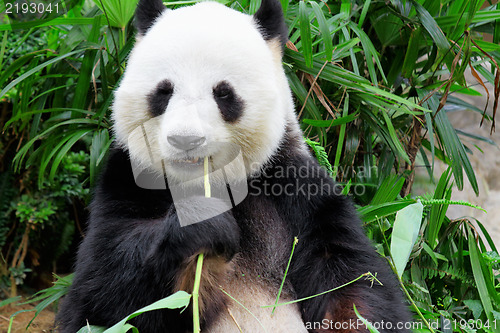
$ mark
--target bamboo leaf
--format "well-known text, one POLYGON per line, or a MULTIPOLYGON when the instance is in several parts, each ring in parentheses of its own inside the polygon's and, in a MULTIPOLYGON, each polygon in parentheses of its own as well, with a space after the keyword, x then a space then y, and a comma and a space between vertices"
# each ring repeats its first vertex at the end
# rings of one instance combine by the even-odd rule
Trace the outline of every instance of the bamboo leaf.
MULTIPOLYGON (((426 238, 429 245, 433 250, 436 246, 438 241, 438 235, 444 221, 449 204, 444 202, 442 205, 432 205, 429 214, 429 224, 427 228, 426 238)), ((451 187, 449 187, 449 183, 451 175, 450 170, 451 169, 447 169, 441 176, 436 188, 433 198, 436 199, 441 199, 450 200, 451 196, 451 187)))
MULTIPOLYGON (((27 22, 23 22, 11 24, 4 24, 0 25, 0 31, 9 31, 21 29, 26 29, 38 27, 52 26, 65 25, 87 25, 92 24, 95 18, 83 17, 60 17, 52 19, 40 19, 27 22)), ((98 17, 102 19, 102 15, 98 17)), ((102 20, 99 24, 101 25, 102 20)))
POLYGON ((306 67, 312 67, 312 62, 313 56, 311 35, 309 15, 309 12, 305 1, 301 0, 299 3, 299 17, 300 27, 301 45, 301 49, 304 56, 306 67))
MULTIPOLYGON (((94 61, 97 53, 97 49, 87 49, 81 66, 77 83, 75 89, 75 94, 72 105, 73 108, 82 109, 86 108, 86 101, 89 89, 90 89, 90 82, 94 65, 94 61)), ((88 42, 93 43, 97 42, 99 37, 100 31, 100 27, 97 16, 93 23, 92 28, 88 36, 88 42)))
POLYGON ((343 116, 335 119, 329 120, 323 120, 305 119, 301 120, 305 123, 315 127, 327 127, 327 128, 336 126, 348 123, 358 118, 359 114, 357 111, 356 113, 348 114, 347 116, 343 116))
POLYGON ((67 135, 69 138, 66 143, 62 147, 54 159, 52 163, 52 164, 49 176, 49 180, 53 179, 60 164, 63 158, 67 155, 68 151, 72 148, 75 143, 81 139, 91 131, 92 130, 86 129, 85 130, 77 131, 71 135, 67 135))
POLYGON ((321 33, 322 39, 325 49, 325 54, 328 61, 332 61, 333 51, 332 38, 329 27, 323 12, 317 3, 313 1, 310 2, 314 13, 319 26, 319 29, 321 33))
POLYGON ((410 78, 412 74, 415 69, 419 52, 420 40, 421 30, 422 29, 418 28, 412 31, 408 45, 403 63, 402 71, 402 75, 407 78, 410 78))
POLYGON ((0 92, 0 99, 11 89, 17 85, 17 84, 25 79, 30 76, 41 71, 44 68, 50 65, 63 59, 83 51, 83 50, 78 49, 80 50, 75 50, 59 56, 52 59, 41 64, 21 75, 17 78, 11 82, 4 88, 0 92))
POLYGON ((371 205, 363 207, 358 208, 358 212, 365 223, 369 223, 381 218, 391 215, 404 208, 416 202, 416 200, 402 200, 400 201, 390 202, 377 205, 371 205))
POLYGON ((422 24, 436 44, 443 52, 447 52, 451 47, 451 46, 443 32, 434 19, 426 9, 421 5, 417 2, 413 0, 410 1, 415 8, 422 24))
POLYGON ((418 237, 422 219, 423 211, 423 206, 419 201, 406 207, 397 212, 393 228, 391 239, 391 255, 393 259, 396 270, 400 278, 404 271, 413 247, 418 237))
POLYGON ((372 83, 377 86, 378 82, 377 77, 375 72, 374 61, 377 66, 384 82, 387 83, 387 79, 385 76, 384 70, 381 63, 376 50, 372 42, 365 32, 356 25, 350 21, 349 26, 359 38, 365 54, 366 62, 372 83))
POLYGON ((468 239, 469 253, 470 261, 475 281, 477 285, 477 289, 479 293, 480 299, 484 309, 487 317, 490 322, 495 322, 493 316, 493 308, 492 301, 490 297, 488 292, 488 288, 486 285, 486 280, 481 267, 481 264, 483 260, 479 252, 475 239, 474 235, 470 227, 467 227, 468 239))
POLYGON ((108 17, 112 26, 117 28, 124 29, 132 17, 136 8, 138 0, 129 0, 125 1, 113 0, 94 0, 94 2, 108 17))

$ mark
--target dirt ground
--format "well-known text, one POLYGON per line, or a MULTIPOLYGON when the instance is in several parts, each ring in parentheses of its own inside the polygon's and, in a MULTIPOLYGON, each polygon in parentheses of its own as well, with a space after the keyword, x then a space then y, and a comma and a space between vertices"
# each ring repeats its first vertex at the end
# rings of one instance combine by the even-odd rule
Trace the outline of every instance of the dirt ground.
MULTIPOLYGON (((26 327, 35 314, 35 311, 24 312, 17 315, 14 319, 11 331, 11 333, 24 333, 28 332, 35 333, 55 332, 52 330, 55 314, 51 311, 46 309, 40 313, 27 331, 26 327)), ((9 319, 11 315, 20 310, 33 310, 35 306, 29 305, 23 305, 19 306, 11 305, 7 305, 7 306, 0 308, 0 333, 8 333, 9 319)))

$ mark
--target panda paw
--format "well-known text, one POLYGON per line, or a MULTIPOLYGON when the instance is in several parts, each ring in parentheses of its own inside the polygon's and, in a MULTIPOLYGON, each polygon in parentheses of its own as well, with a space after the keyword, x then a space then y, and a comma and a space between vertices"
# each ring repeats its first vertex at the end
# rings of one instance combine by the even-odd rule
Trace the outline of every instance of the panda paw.
POLYGON ((184 248, 187 252, 182 256, 186 257, 192 254, 202 252, 211 255, 224 256, 228 261, 239 251, 240 229, 231 211, 226 202, 218 198, 192 197, 184 201, 175 203, 175 213, 179 221, 178 228, 180 229, 170 233, 172 245, 177 243, 180 248, 184 248), (187 215, 193 222, 183 226, 183 221, 187 215))

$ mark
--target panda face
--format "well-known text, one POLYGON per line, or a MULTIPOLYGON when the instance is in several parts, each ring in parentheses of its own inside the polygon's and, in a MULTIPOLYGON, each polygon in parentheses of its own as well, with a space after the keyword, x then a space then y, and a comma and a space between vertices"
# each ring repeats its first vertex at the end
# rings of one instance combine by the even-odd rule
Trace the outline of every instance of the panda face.
POLYGON ((229 163, 240 153, 248 171, 238 173, 247 175, 264 165, 272 157, 284 135, 288 119, 293 118, 293 107, 291 96, 281 64, 281 47, 277 40, 266 41, 253 17, 235 11, 217 3, 205 2, 192 6, 163 12, 154 22, 149 30, 139 37, 130 57, 123 79, 116 93, 113 109, 114 129, 119 144, 127 148, 132 159, 143 166, 161 173, 165 173, 169 180, 186 181, 203 174, 203 160, 208 157, 213 167, 218 169, 229 163))

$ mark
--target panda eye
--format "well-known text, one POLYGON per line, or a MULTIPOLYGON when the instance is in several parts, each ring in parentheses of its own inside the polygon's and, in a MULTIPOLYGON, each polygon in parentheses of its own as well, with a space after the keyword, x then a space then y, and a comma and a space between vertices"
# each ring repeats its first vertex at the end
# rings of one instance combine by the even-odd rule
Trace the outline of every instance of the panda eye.
POLYGON ((159 83, 157 87, 157 91, 159 94, 166 95, 172 95, 173 93, 174 88, 171 82, 166 80, 159 83))
POLYGON ((215 102, 216 102, 222 117, 226 121, 230 123, 236 122, 241 116, 243 112, 244 103, 241 97, 237 94, 232 86, 226 81, 222 81, 216 85, 213 89, 213 94, 215 102))
POLYGON ((174 86, 169 80, 164 80, 157 84, 154 90, 148 96, 148 103, 150 112, 154 117, 162 115, 166 111, 169 101, 172 96, 174 92, 174 86))
POLYGON ((226 82, 222 82, 217 85, 217 86, 213 88, 213 94, 215 98, 222 99, 230 99, 233 95, 233 90, 231 86, 226 82))

